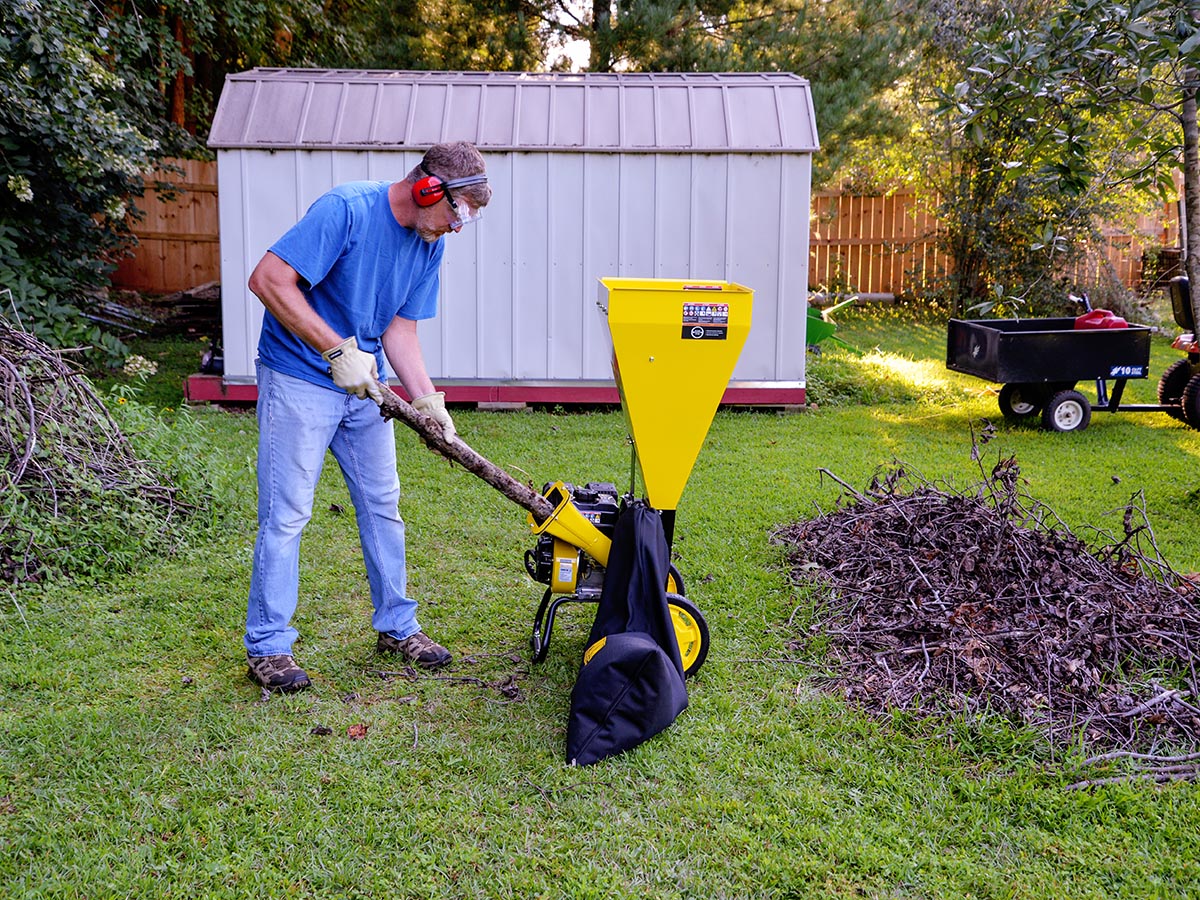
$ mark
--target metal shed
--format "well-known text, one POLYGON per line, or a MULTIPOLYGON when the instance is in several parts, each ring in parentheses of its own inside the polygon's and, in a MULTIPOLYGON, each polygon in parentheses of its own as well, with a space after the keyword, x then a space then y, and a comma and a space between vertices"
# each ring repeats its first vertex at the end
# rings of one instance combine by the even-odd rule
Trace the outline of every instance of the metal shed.
POLYGON ((397 180, 415 166, 427 146, 443 140, 471 140, 484 154, 495 195, 478 227, 447 237, 438 317, 419 325, 430 374, 452 401, 616 401, 606 324, 596 307, 598 279, 608 276, 724 280, 754 289, 753 326, 724 402, 797 403, 804 399, 811 158, 818 145, 810 87, 805 79, 785 73, 687 74, 600 74, 256 69, 227 77, 208 142, 217 153, 223 298, 224 375, 216 385, 193 381, 188 395, 196 399, 253 399, 255 352, 263 309, 245 285, 251 270, 266 249, 329 187, 354 179, 397 180))

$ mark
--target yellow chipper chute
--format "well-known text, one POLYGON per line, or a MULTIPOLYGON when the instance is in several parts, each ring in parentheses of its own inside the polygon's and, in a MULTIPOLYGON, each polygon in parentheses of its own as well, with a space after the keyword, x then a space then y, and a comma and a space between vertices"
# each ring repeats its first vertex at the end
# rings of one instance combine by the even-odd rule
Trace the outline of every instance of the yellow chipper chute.
MULTIPOLYGON (((599 307, 606 314, 613 347, 613 365, 633 449, 628 501, 636 495, 636 474, 640 471, 648 503, 661 513, 668 544, 672 543, 676 508, 750 329, 753 290, 729 281, 615 278, 601 278, 599 307)), ((547 587, 535 620, 531 644, 535 663, 545 659, 557 607, 565 601, 596 602, 600 597, 614 526, 625 505, 614 484, 595 482, 579 486, 557 482, 544 486, 543 493, 555 512, 539 524, 531 514, 528 521, 538 538, 536 549, 526 552, 525 563, 530 576, 547 587)), ((686 676, 698 670, 708 652, 708 628, 697 606, 685 598, 682 576, 672 563, 668 577, 668 600, 686 676)))

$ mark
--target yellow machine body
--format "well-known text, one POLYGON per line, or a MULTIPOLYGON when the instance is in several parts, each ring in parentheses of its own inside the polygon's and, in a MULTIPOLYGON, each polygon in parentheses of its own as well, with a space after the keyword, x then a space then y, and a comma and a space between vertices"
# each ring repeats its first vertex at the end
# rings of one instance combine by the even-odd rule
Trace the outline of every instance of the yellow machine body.
POLYGON ((601 279, 601 307, 605 307, 614 350, 613 367, 650 506, 663 510, 675 510, 751 327, 753 290, 732 282, 610 277, 601 279))
POLYGON ((555 536, 553 544, 553 551, 550 586, 551 591, 555 593, 573 593, 577 588, 581 562, 581 551, 570 543, 555 536))
MULTIPOLYGON (((562 481, 557 481, 548 488, 544 496, 555 505, 554 512, 539 525, 530 512, 527 519, 534 534, 548 533, 559 541, 564 542, 586 553, 600 565, 607 565, 612 540, 605 535, 571 503, 571 496, 562 481)), ((555 558, 559 557, 557 542, 555 548, 555 558)))
MULTIPOLYGON (((613 347, 613 368, 649 506, 673 515, 750 330, 753 291, 732 282, 618 278, 601 278, 600 307, 606 311, 613 347)), ((526 569, 534 580, 548 585, 536 616, 531 643, 535 663, 545 657, 557 608, 564 602, 594 601, 602 596, 604 571, 611 552, 611 539, 596 526, 618 515, 615 500, 596 503, 582 497, 578 506, 572 501, 571 488, 559 480, 543 492, 554 511, 540 523, 530 513, 529 526, 539 538, 536 550, 526 553, 526 569)), ((672 565, 666 579, 667 603, 686 676, 695 674, 708 653, 709 633, 700 610, 683 595, 682 579, 672 565)))

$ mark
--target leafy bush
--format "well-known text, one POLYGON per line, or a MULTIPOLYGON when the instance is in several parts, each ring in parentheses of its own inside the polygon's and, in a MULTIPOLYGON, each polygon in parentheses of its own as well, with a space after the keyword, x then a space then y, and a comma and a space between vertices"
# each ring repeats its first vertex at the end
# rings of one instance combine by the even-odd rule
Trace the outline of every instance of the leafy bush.
POLYGON ((63 0, 10 0, 0 5, 0 283, 5 311, 19 318, 25 328, 55 346, 91 346, 114 361, 126 350, 117 338, 104 335, 88 314, 95 292, 104 286, 113 262, 130 241, 126 199, 142 192, 142 174, 177 135, 150 114, 152 87, 144 80, 126 80, 119 71, 121 56, 104 14, 93 4, 76 4, 63 0))

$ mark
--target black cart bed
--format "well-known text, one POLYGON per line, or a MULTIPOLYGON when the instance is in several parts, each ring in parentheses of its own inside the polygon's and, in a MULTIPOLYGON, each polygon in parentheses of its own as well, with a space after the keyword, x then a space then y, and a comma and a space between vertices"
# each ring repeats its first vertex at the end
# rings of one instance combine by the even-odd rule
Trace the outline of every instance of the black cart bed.
POLYGON ((1149 370, 1151 328, 1134 325, 1124 328, 1075 330, 1073 318, 1039 318, 1018 320, 949 320, 946 366, 950 369, 979 377, 993 382, 1026 384, 1075 382, 1084 380, 1146 378, 1149 370))

